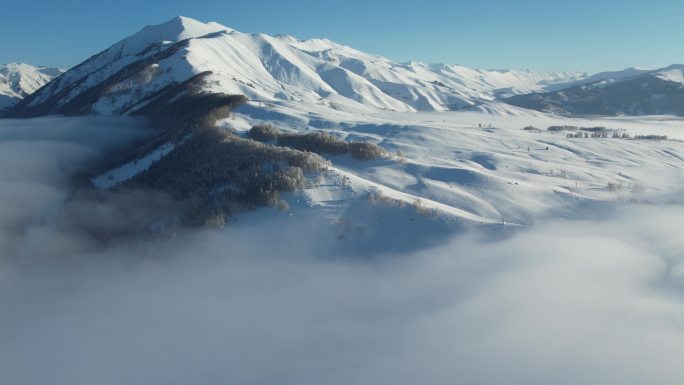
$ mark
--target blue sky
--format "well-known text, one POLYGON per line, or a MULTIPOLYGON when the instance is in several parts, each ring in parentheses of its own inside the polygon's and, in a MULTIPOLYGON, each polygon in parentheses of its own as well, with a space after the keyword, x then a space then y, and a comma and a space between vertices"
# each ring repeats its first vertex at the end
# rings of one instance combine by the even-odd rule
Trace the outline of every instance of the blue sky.
POLYGON ((286 33, 302 38, 323 37, 399 61, 413 60, 458 64, 479 68, 529 68, 539 70, 581 70, 591 72, 624 68, 630 66, 657 67, 684 62, 684 0, 639 1, 631 0, 591 0, 552 1, 530 0, 451 1, 433 0, 411 1, 398 0, 392 1, 352 0, 340 1, 261 0, 257 1, 118 0, 114 1, 73 0, 7 1, 2 7, 0 63, 14 61, 65 67, 74 65, 148 24, 159 24, 179 14, 204 21, 214 21, 244 32, 286 33))

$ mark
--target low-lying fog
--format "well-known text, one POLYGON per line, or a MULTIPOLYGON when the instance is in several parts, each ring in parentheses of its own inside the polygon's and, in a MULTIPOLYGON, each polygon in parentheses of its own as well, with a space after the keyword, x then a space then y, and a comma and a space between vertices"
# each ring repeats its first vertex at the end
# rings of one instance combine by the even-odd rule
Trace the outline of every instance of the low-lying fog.
POLYGON ((181 231, 173 237, 99 244, 77 227, 85 214, 98 221, 125 221, 112 207, 90 205, 82 210, 63 210, 70 175, 115 147, 147 133, 131 120, 51 118, 27 121, 0 121, 0 383, 7 384, 350 384, 681 384, 684 380, 684 242, 684 206, 628 206, 599 221, 545 221, 497 242, 476 232, 457 234, 442 244, 407 255, 337 256, 329 226, 314 221, 284 228, 276 221, 221 230, 181 231), (65 219, 77 211, 79 220, 65 219))

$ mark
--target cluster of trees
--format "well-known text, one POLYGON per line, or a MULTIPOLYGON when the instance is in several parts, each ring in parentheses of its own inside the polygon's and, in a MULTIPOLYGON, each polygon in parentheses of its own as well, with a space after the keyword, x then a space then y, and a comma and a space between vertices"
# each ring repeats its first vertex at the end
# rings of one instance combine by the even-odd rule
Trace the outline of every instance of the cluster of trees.
POLYGON ((199 88, 204 81, 204 77, 208 73, 202 73, 185 82, 165 90, 160 91, 153 101, 136 111, 135 115, 145 117, 151 126, 158 130, 152 139, 146 139, 144 143, 133 144, 130 150, 119 154, 113 154, 107 157, 107 161, 95 167, 93 172, 100 173, 118 166, 141 158, 155 149, 166 143, 172 143, 177 144, 186 138, 195 130, 213 130, 217 121, 230 115, 231 110, 245 104, 248 100, 244 95, 237 95, 198 93, 199 88))
POLYGON ((165 192, 175 199, 185 203, 185 222, 192 225, 202 225, 215 219, 242 210, 266 206, 273 207, 280 203, 280 192, 294 190, 302 186, 306 180, 305 173, 322 171, 328 169, 329 163, 318 155, 313 153, 300 151, 284 147, 270 146, 253 140, 241 138, 228 132, 215 129, 196 132, 183 144, 134 178, 130 183, 134 187, 142 187, 165 192))
POLYGON ((579 127, 575 126, 564 125, 562 126, 551 126, 547 128, 547 131, 552 132, 572 131, 577 131, 579 127))
MULTIPOLYGON (((569 131, 566 136, 568 138, 602 138, 625 139, 631 139, 630 135, 622 129, 612 129, 600 126, 594 127, 581 127, 564 125, 566 126, 552 126, 548 127, 547 131, 552 132, 558 132, 569 131)), ((653 135, 639 135, 633 138, 636 139, 667 140, 667 136, 653 135)), ((524 128, 524 130, 533 131, 535 127, 529 126, 524 128)))
POLYGON ((402 208, 406 207, 406 202, 385 195, 380 189, 374 188, 368 192, 367 197, 368 202, 372 204, 382 205, 382 206, 394 208, 402 208))
MULTIPOLYGON (((566 138, 602 138, 625 139, 631 139, 632 137, 622 129, 613 129, 601 126, 593 127, 582 127, 566 125, 559 125, 557 126, 549 126, 547 129, 548 132, 561 132, 568 131, 566 138)), ((668 136, 664 135, 637 135, 632 138, 638 140, 668 140, 668 136)), ((524 131, 539 133, 541 130, 531 125, 523 128, 524 131)))
POLYGON ((209 94, 196 92, 194 85, 189 83, 182 88, 164 93, 140 111, 161 132, 152 141, 137 149, 130 156, 136 159, 165 142, 177 143, 176 148, 147 169, 119 187, 161 192, 172 199, 180 221, 185 225, 196 226, 221 226, 231 214, 264 206, 285 208, 279 193, 302 187, 306 181, 305 174, 327 170, 330 163, 313 152, 301 151, 287 147, 270 146, 259 141, 243 138, 230 131, 217 128, 216 121, 229 116, 231 110, 247 101, 246 97, 239 95, 209 94))
POLYGON ((348 153, 357 159, 370 159, 385 156, 386 152, 375 144, 362 142, 347 142, 323 131, 302 134, 284 133, 271 126, 255 126, 248 133, 247 139, 216 127, 216 121, 229 116, 232 109, 247 101, 243 96, 195 93, 189 90, 181 97, 163 97, 139 112, 149 118, 153 124, 165 132, 138 152, 137 157, 147 152, 161 141, 180 143, 176 149, 123 185, 128 188, 136 188, 162 192, 177 201, 181 219, 185 225, 201 226, 205 225, 216 226, 223 224, 228 216, 240 211, 266 206, 284 209, 286 205, 280 198, 280 193, 303 187, 307 181, 306 174, 328 170, 329 162, 317 154, 339 154, 348 153), (278 146, 261 143, 277 141, 278 146))
POLYGON ((282 133, 281 131, 271 125, 258 125, 251 128, 247 135, 252 139, 262 142, 268 142, 277 140, 282 133))
POLYGON ((216 121, 228 117, 233 109, 246 103, 248 99, 242 95, 231 95, 216 93, 192 93, 196 83, 186 84, 187 88, 182 90, 180 98, 176 92, 160 97, 137 112, 137 114, 144 115, 151 121, 152 125, 166 131, 181 131, 185 133, 198 128, 210 129, 214 127, 216 121))
POLYGON ((322 154, 336 155, 349 153, 354 158, 360 160, 369 160, 383 157, 387 155, 386 151, 374 143, 357 141, 347 142, 330 133, 320 131, 305 133, 285 133, 269 125, 254 126, 247 134, 252 139, 264 142, 269 142, 276 141, 278 145, 287 147, 303 151, 307 151, 322 154))
POLYGON ((385 150, 373 143, 365 142, 353 141, 348 144, 349 152, 354 159, 361 160, 370 160, 378 158, 385 157, 387 154, 385 150))
POLYGON ((606 188, 609 191, 622 191, 626 189, 635 193, 642 192, 646 189, 640 182, 636 182, 626 185, 620 182, 608 182, 606 188))
POLYGON ((640 140, 668 140, 668 136, 664 135, 637 135, 633 138, 635 139, 640 140))
POLYGON ((304 151, 309 151, 321 154, 325 154, 336 155, 343 154, 348 152, 348 143, 345 141, 331 134, 325 132, 317 131, 301 134, 290 133, 278 135, 277 141, 279 145, 297 149, 304 151))
POLYGON ((608 132, 586 132, 568 133, 566 138, 604 138, 625 139, 629 139, 630 135, 625 132, 622 133, 615 131, 611 134, 608 132))
MULTIPOLYGON (((398 208, 402 209, 407 207, 407 202, 387 196, 381 190, 374 188, 368 192, 367 199, 369 203, 383 206, 385 207, 398 208)), ((417 214, 428 217, 435 217, 440 213, 437 209, 429 207, 418 197, 414 202, 408 204, 415 210, 417 214)))
POLYGON ((592 133, 608 133, 616 131, 620 131, 601 126, 591 127, 581 127, 566 125, 560 126, 551 126, 547 128, 547 131, 552 132, 557 132, 568 131, 572 132, 581 131, 592 133))
MULTIPOLYGON (((569 138, 602 138, 625 139, 630 139, 631 137, 628 133, 615 131, 611 134, 607 132, 596 132, 590 133, 584 132, 572 133, 568 133, 567 136, 569 138)), ((639 140, 668 140, 668 136, 664 135, 635 135, 632 139, 639 140)))

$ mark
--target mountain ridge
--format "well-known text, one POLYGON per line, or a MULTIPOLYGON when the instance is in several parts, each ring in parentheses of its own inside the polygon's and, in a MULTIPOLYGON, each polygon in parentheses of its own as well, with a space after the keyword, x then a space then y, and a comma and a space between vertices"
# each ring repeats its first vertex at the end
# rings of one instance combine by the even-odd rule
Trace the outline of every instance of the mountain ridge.
POLYGON ((565 88, 544 93, 534 93, 513 96, 505 100, 507 103, 520 107, 567 116, 573 116, 670 115, 684 116, 684 65, 676 64, 659 69, 651 70, 631 68, 621 71, 601 73, 569 85, 565 88))
POLYGON ((366 53, 328 39, 317 38, 302 40, 286 34, 243 33, 214 22, 204 23, 181 15, 161 24, 147 26, 79 64, 25 99, 13 99, 14 106, 4 114, 8 117, 25 117, 55 114, 74 115, 132 115, 158 95, 200 74, 205 74, 203 84, 195 83, 198 92, 245 96, 261 106, 279 104, 305 110, 320 104, 334 110, 363 113, 381 110, 406 112, 467 110, 509 115, 528 114, 530 110, 567 115, 601 115, 684 114, 677 101, 684 98, 684 91, 680 92, 684 77, 681 64, 654 70, 632 68, 589 75, 582 72, 541 72, 526 70, 483 70, 454 65, 414 61, 399 63, 378 55, 366 53), (636 81, 629 90, 616 84, 647 76, 653 86, 639 90, 636 81), (611 90, 633 94, 631 99, 611 90))

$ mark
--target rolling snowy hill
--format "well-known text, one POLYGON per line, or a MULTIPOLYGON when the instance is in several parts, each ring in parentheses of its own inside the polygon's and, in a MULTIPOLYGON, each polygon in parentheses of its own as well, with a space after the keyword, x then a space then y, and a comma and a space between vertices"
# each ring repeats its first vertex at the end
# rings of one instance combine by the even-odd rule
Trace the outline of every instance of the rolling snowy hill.
POLYGON ((27 96, 33 93, 47 83, 65 71, 57 68, 43 67, 38 67, 22 63, 10 63, 8 64, 0 65, 0 112, 14 105, 27 96))
POLYGON ((291 36, 242 33, 215 23, 204 23, 184 17, 177 17, 161 25, 149 26, 80 64, 14 109, 10 116, 35 116, 57 113, 71 115, 94 114, 130 114, 144 106, 160 92, 200 74, 204 76, 203 90, 228 94, 242 94, 253 100, 271 103, 294 101, 303 105, 325 105, 333 109, 367 111, 371 110, 428 111, 475 109, 506 112, 512 109, 508 106, 492 102, 498 97, 542 90, 549 85, 579 80, 587 76, 582 73, 540 73, 529 71, 485 71, 441 64, 409 63, 396 63, 380 56, 365 53, 325 39, 299 40, 291 36))

